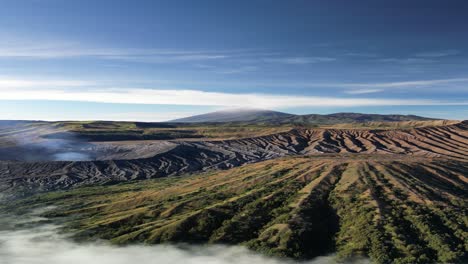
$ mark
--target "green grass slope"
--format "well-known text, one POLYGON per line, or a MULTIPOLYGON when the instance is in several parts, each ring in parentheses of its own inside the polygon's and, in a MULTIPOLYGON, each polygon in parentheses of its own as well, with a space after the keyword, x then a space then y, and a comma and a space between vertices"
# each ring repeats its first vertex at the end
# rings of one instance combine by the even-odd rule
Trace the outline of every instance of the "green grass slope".
POLYGON ((466 199, 468 162, 437 158, 413 158, 397 155, 336 155, 289 157, 251 164, 223 171, 211 171, 186 177, 176 177, 104 186, 86 187, 68 191, 43 194, 4 205, 3 209, 20 212, 31 207, 53 205, 58 206, 47 217, 68 219, 67 228, 74 230, 76 239, 107 239, 118 244, 141 242, 148 243, 175 243, 180 242, 241 244, 267 254, 303 259, 336 252, 340 260, 361 256, 369 256, 375 263, 406 263, 463 262, 467 261, 468 240, 466 199))

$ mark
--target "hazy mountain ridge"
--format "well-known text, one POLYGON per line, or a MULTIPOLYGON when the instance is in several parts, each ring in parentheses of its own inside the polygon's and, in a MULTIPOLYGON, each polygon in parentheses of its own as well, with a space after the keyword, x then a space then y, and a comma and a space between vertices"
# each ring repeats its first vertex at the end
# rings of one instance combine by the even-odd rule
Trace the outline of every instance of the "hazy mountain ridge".
POLYGON ((218 111, 179 119, 168 121, 171 122, 193 123, 216 122, 259 122, 273 120, 280 120, 286 118, 294 117, 296 115, 274 111, 266 110, 241 109, 237 110, 230 110, 218 111))
POLYGON ((316 114, 297 115, 267 110, 240 110, 218 111, 210 113, 188 117, 169 121, 170 122, 193 123, 206 123, 215 122, 213 123, 232 122, 258 123, 267 122, 265 123, 289 124, 335 124, 342 123, 365 122, 371 122, 382 121, 386 122, 407 121, 421 121, 438 120, 436 119, 412 115, 399 115, 391 114, 387 115, 354 113, 339 113, 323 115, 316 114))

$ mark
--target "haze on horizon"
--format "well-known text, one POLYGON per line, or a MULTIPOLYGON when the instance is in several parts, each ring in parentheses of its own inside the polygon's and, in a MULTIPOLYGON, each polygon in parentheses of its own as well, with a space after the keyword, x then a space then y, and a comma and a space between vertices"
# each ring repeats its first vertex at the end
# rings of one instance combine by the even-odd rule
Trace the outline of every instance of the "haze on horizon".
POLYGON ((4 0, 0 13, 0 119, 69 120, 112 120, 165 121, 227 108, 260 108, 296 114, 351 112, 386 114, 407 114, 450 119, 468 119, 468 37, 466 33, 468 6, 467 1, 369 1, 234 1, 152 1, 104 0, 100 1, 4 0))

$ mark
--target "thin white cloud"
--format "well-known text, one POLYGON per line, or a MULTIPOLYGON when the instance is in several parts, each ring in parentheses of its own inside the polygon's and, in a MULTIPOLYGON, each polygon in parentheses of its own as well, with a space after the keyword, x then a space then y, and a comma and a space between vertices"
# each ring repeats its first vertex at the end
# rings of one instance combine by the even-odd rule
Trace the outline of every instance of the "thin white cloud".
POLYGON ((10 36, 0 36, 0 39, 5 40, 0 43, 0 58, 17 59, 55 59, 64 58, 91 57, 112 60, 128 60, 150 62, 165 62, 215 60, 224 59, 236 54, 242 53, 238 50, 215 51, 191 50, 163 49, 131 48, 103 47, 98 47, 71 41, 44 39, 24 38, 8 35, 10 36))
POLYGON ((375 93, 384 91, 384 89, 359 89, 355 90, 350 90, 344 92, 347 94, 364 94, 375 93))
MULTIPOLYGON (((450 78, 448 79, 418 80, 410 81, 382 82, 370 82, 366 83, 360 82, 296 82, 292 81, 288 82, 280 81, 239 81, 233 80, 228 82, 222 81, 195 81, 173 80, 158 80, 157 83, 163 85, 179 84, 188 85, 219 87, 221 86, 226 87, 254 87, 287 88, 293 87, 296 88, 326 88, 349 89, 374 89, 397 88, 437 88, 439 92, 444 92, 448 91, 440 88, 455 89, 463 91, 468 91, 468 78, 450 78)), ((207 69, 211 69, 214 67, 202 65, 207 69)))
POLYGON ((421 57, 436 58, 450 56, 456 55, 460 53, 462 53, 458 50, 445 50, 441 51, 436 51, 424 52, 416 54, 416 56, 421 57))
POLYGON ((246 66, 244 67, 234 68, 228 69, 214 71, 217 73, 224 74, 237 74, 251 72, 258 70, 258 67, 252 66, 246 66))
POLYGON ((35 40, 22 39, 0 43, 0 58, 9 59, 27 59, 31 60, 46 59, 70 59, 86 57, 103 60, 121 61, 143 63, 153 63, 157 64, 162 63, 204 62, 220 61, 229 59, 238 62, 248 58, 251 63, 265 62, 283 64, 307 64, 336 61, 336 58, 326 57, 295 57, 285 56, 275 53, 268 53, 249 50, 189 50, 167 49, 124 48, 110 47, 96 47, 74 42, 67 41, 35 40))
POLYGON ((141 89, 137 88, 133 89, 128 88, 92 90, 76 89, 53 89, 41 88, 37 89, 25 88, 17 88, 13 89, 0 89, 0 100, 38 100, 71 101, 129 104, 181 105, 204 106, 241 107, 253 107, 270 109, 281 108, 304 107, 308 106, 321 107, 346 107, 357 106, 412 105, 468 105, 468 101, 454 102, 448 102, 436 100, 404 99, 348 98, 308 96, 274 95, 270 94, 248 93, 240 94, 217 92, 209 92, 197 90, 165 90, 141 89))
POLYGON ((371 58, 375 58, 380 56, 374 53, 370 53, 356 52, 349 52, 344 54, 345 56, 354 57, 371 58))
POLYGON ((186 62, 209 61, 220 60, 229 58, 235 56, 232 54, 228 54, 229 52, 225 50, 225 54, 221 53, 201 52, 186 52, 185 54, 181 54, 177 52, 172 53, 170 52, 146 51, 142 51, 137 54, 126 54, 107 56, 101 56, 102 59, 115 60, 134 62, 153 63, 169 63, 186 62))
POLYGON ((380 59, 377 61, 382 62, 388 63, 407 64, 427 64, 436 62, 434 59, 430 58, 386 58, 384 59, 380 59))
POLYGON ((90 86, 94 83, 78 80, 60 80, 38 79, 21 79, 8 77, 4 76, 0 76, 0 89, 26 88, 30 87, 31 88, 36 87, 40 88, 41 87, 69 87, 90 86))
POLYGON ((327 84, 327 86, 345 87, 350 88, 370 88, 374 87, 381 88, 390 88, 405 87, 428 86, 444 84, 455 83, 459 83, 468 82, 468 78, 452 78, 450 79, 446 79, 424 80, 411 81, 393 82, 369 83, 353 83, 331 84, 327 84))
MULTIPOLYGON (((149 81, 141 80, 130 80, 125 83, 145 83, 145 85, 162 85, 177 89, 176 85, 181 84, 185 85, 210 86, 251 86, 274 87, 327 88, 345 88, 355 90, 377 90, 381 91, 387 88, 401 88, 438 87, 442 85, 445 87, 450 84, 451 88, 455 87, 468 89, 468 78, 450 78, 448 79, 416 80, 412 81, 385 82, 367 83, 353 83, 345 82, 341 83, 307 82, 240 82, 233 81, 225 82, 210 81, 202 82, 178 80, 153 80, 149 81)), ((26 78, 22 78, 15 76, 0 76, 0 89, 23 88, 57 87, 61 88, 74 87, 104 87, 115 86, 116 81, 96 81, 65 79, 26 78)), ((237 73, 257 70, 258 68, 254 66, 247 66, 236 69, 217 70, 216 72, 226 74, 233 73, 237 73)), ((214 67, 207 65, 196 65, 204 69, 215 69, 214 67)))
POLYGON ((440 59, 444 57, 457 55, 461 52, 457 50, 443 50, 441 51, 435 51, 423 52, 415 54, 410 57, 406 58, 384 58, 376 61, 388 63, 406 64, 410 65, 411 64, 428 64, 437 62, 440 59))
POLYGON ((142 61, 140 62, 164 62, 191 61, 214 60, 224 59, 230 57, 229 51, 217 52, 193 51, 162 50, 150 49, 107 49, 85 48, 77 46, 60 46, 52 45, 45 47, 4 47, 0 46, 0 57, 14 59, 52 59, 63 58, 86 57, 93 57, 102 59, 113 60, 142 61))
POLYGON ((284 57, 280 58, 269 58, 265 59, 266 62, 270 62, 288 64, 307 64, 325 62, 331 62, 336 60, 336 58, 328 57, 284 57))
POLYGON ((20 112, 2 111, 0 108, 0 115, 2 120, 37 120, 50 121, 73 120, 83 121, 92 120, 101 120, 124 121, 160 122, 172 120, 203 113, 203 112, 194 111, 180 112, 170 112, 172 111, 164 112, 127 112, 105 113, 96 112, 91 115, 83 113, 72 113, 56 111, 52 111, 44 115, 44 113, 29 112, 20 112))
POLYGON ((130 48, 116 47, 115 45, 102 47, 85 43, 57 39, 29 38, 19 37, 11 35, 3 36, 0 35, 0 39, 5 40, 0 43, 0 58, 9 59, 71 59, 75 58, 88 57, 96 59, 146 63, 169 63, 192 62, 204 62, 217 61, 229 59, 251 58, 256 62, 271 62, 285 64, 305 64, 334 61, 336 58, 322 57, 285 57, 278 53, 269 53, 252 50, 194 50, 166 49, 130 48))

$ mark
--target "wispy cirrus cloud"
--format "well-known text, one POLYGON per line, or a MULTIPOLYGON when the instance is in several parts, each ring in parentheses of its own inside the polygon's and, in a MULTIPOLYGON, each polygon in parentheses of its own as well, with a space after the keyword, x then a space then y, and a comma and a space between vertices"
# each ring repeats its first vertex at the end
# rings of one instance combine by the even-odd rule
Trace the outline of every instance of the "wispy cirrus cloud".
POLYGON ((276 63, 291 64, 299 64, 297 65, 303 64, 307 64, 325 62, 330 62, 335 61, 338 59, 331 57, 310 57, 305 56, 301 57, 287 57, 271 58, 267 58, 263 61, 276 63))
POLYGON ((415 56, 420 57, 437 58, 449 56, 457 55, 461 53, 459 50, 443 50, 441 51, 435 51, 423 52, 415 54, 415 56))
POLYGON ((231 51, 222 51, 218 52, 214 51, 209 52, 205 51, 183 51, 171 50, 143 49, 91 48, 87 48, 74 45, 49 45, 51 46, 33 47, 24 46, 14 47, 10 47, 0 46, 0 57, 14 59, 52 59, 65 58, 92 57, 101 59, 116 60, 138 61, 145 62, 165 62, 192 61, 215 60, 224 59, 236 55, 231 51))
POLYGON ((246 51, 238 50, 219 50, 221 51, 166 49, 144 48, 127 48, 112 46, 98 47, 100 46, 86 44, 79 42, 51 39, 37 39, 20 37, 8 35, 0 37, 3 40, 0 44, 0 58, 15 59, 53 59, 66 58, 91 57, 99 59, 136 61, 151 62, 168 62, 191 61, 216 60, 224 59, 241 54, 246 51))
POLYGON ((443 85, 456 84, 464 84, 468 85, 468 78, 454 78, 450 79, 423 80, 412 81, 392 82, 370 83, 350 83, 336 84, 332 84, 333 87, 351 88, 351 90, 345 90, 344 93, 354 95, 367 94, 374 93, 383 92, 390 88, 395 89, 410 88, 431 87, 443 85))
POLYGON ((80 120, 84 121, 92 119, 95 120, 105 120, 128 121, 160 122, 165 121, 172 120, 202 113, 204 112, 194 110, 190 111, 183 111, 175 112, 171 111, 161 112, 156 111, 152 112, 119 112, 118 109, 115 113, 101 112, 97 112, 90 115, 86 113, 71 114, 69 113, 57 111, 52 111, 46 115, 42 113, 32 112, 14 112, 8 111, 2 112, 0 109, 0 114, 4 120, 38 120, 49 121, 72 120, 80 120))
POLYGON ((347 94, 355 94, 353 95, 360 94, 366 94, 382 92, 385 90, 383 89, 357 89, 355 90, 348 90, 344 92, 347 94))
MULTIPOLYGON (((128 80, 124 86, 133 86, 132 83, 144 83, 145 86, 170 86, 171 88, 177 88, 179 84, 184 86, 188 85, 207 86, 215 87, 224 86, 246 87, 251 86, 259 86, 272 88, 281 87, 306 88, 325 88, 348 89, 348 94, 359 94, 384 91, 388 88, 425 88, 447 86, 465 87, 464 90, 468 90, 468 78, 462 77, 460 78, 436 79, 387 82, 369 82, 365 83, 359 82, 266 82, 253 81, 241 82, 232 81, 228 82, 220 81, 191 81, 164 79, 147 81, 141 80, 128 80)), ((0 89, 25 88, 41 88, 45 87, 56 88, 79 87, 86 88, 97 88, 116 87, 116 81, 96 80, 84 80, 44 78, 32 77, 34 78, 26 78, 14 76, 0 76, 0 89)), ((259 69, 254 66, 250 66, 235 68, 218 69, 218 67, 200 64, 196 66, 202 69, 215 70, 219 73, 230 74, 255 71, 259 69)))
POLYGON ((380 59, 377 61, 382 62, 388 63, 407 64, 427 64, 436 62, 436 60, 427 58, 383 58, 385 59, 380 59))
MULTIPOLYGON (((453 85, 460 87, 465 87, 462 85, 468 85, 468 78, 454 78, 450 79, 421 80, 412 81, 392 82, 370 83, 353 83, 333 84, 337 86, 345 88, 350 88, 350 90, 345 90, 344 93, 354 95, 366 94, 383 92, 391 88, 392 90, 397 89, 412 88, 431 87, 435 87, 453 85)), ((464 90, 468 90, 467 86, 464 90)))
POLYGON ((332 84, 337 87, 358 88, 392 88, 411 87, 415 87, 428 86, 444 84, 457 83, 468 83, 468 78, 451 78, 447 79, 443 79, 423 80, 410 81, 390 82, 368 83, 352 83, 332 84))
POLYGON ((374 53, 360 52, 348 52, 343 55, 345 56, 353 57, 368 58, 374 58, 379 57, 379 55, 374 53))
POLYGON ((462 53, 458 50, 442 50, 440 51, 434 51, 422 52, 414 54, 408 57, 390 58, 385 58, 379 59, 376 61, 387 63, 393 63, 410 65, 411 64, 428 64, 435 63, 439 61, 445 57, 452 56, 462 53))
POLYGON ((224 69, 215 71, 216 73, 225 74, 237 74, 253 72, 259 69, 255 66, 241 66, 243 67, 224 69))
POLYGON ((188 50, 166 49, 124 48, 114 48, 90 47, 78 43, 55 41, 57 42, 44 41, 46 42, 36 41, 40 44, 34 44, 27 42, 10 42, 0 43, 0 58, 12 60, 46 60, 66 59, 89 58, 99 60, 155 64, 175 64, 192 63, 184 66, 196 64, 192 66, 200 69, 199 65, 212 63, 206 69, 211 68, 213 73, 230 74, 250 72, 256 70, 265 63, 292 65, 301 65, 332 62, 337 58, 327 57, 299 56, 293 57, 278 53, 273 53, 245 50, 188 50), (223 65, 220 70, 220 65, 223 65))
POLYGON ((0 89, 5 89, 28 88, 43 88, 48 87, 46 88, 61 87, 88 87, 94 85, 93 82, 78 80, 54 79, 23 79, 15 78, 4 76, 0 76, 0 89))

